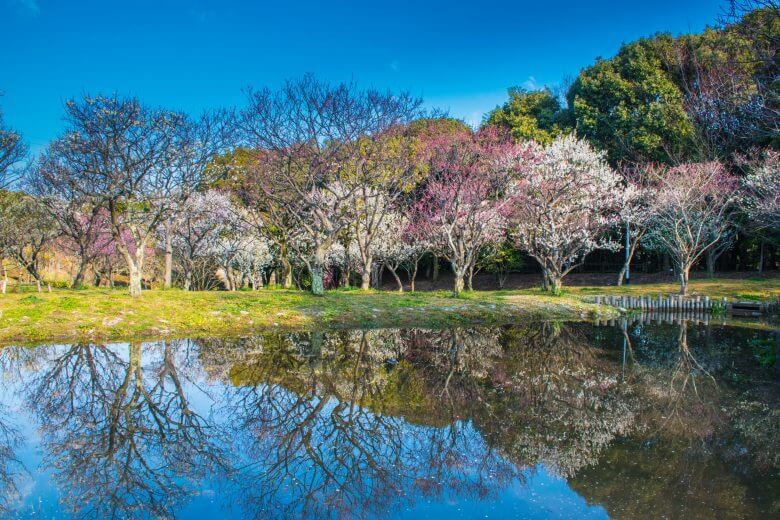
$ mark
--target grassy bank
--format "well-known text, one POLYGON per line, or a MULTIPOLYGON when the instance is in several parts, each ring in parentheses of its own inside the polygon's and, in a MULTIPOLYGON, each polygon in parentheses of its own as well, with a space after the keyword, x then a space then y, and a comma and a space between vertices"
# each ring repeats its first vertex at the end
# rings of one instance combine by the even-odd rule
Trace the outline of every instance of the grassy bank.
POLYGON ((456 299, 445 292, 392 293, 388 292, 330 291, 323 297, 315 297, 303 292, 276 289, 253 292, 219 292, 147 291, 138 299, 129 298, 122 290, 89 289, 85 290, 56 290, 51 293, 10 294, 0 297, 0 344, 93 340, 146 339, 165 337, 199 337, 249 334, 254 330, 272 327, 295 329, 314 327, 375 326, 442 326, 469 323, 501 323, 516 319, 581 319, 596 311, 595 306, 584 303, 578 298, 545 296, 515 293, 476 292, 456 299))
MULTIPOLYGON (((698 279, 690 281, 689 290, 690 295, 705 295, 715 299, 725 297, 731 300, 756 300, 767 301, 780 299, 780 276, 771 278, 754 278, 742 279, 728 278, 698 279)), ((679 284, 675 282, 668 283, 634 284, 621 286, 577 287, 566 287, 567 294, 575 296, 594 295, 626 295, 635 296, 655 294, 677 294, 679 290, 679 284)))
MULTIPOLYGON (((384 326, 442 326, 462 324, 492 324, 523 320, 571 320, 591 317, 597 310, 595 306, 583 302, 580 296, 598 294, 646 294, 675 291, 671 283, 623 287, 573 287, 562 297, 545 296, 537 290, 495 291, 476 291, 455 299, 445 291, 405 293, 346 290, 330 291, 321 299, 302 292, 274 289, 255 292, 220 292, 146 291, 140 299, 132 299, 121 289, 56 290, 51 293, 25 293, 0 296, 0 345, 40 342, 198 337, 251 334, 255 330, 269 328, 299 329, 311 327, 384 326)), ((716 297, 769 299, 780 297, 780 279, 766 280, 700 280, 692 283, 692 292, 716 297)))

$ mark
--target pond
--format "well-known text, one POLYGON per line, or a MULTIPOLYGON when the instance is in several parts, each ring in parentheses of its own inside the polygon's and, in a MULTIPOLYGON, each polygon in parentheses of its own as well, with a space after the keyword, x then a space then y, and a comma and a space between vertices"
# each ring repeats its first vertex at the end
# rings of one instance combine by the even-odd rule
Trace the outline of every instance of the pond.
POLYGON ((680 518, 765 518, 780 515, 780 394, 772 330, 682 321, 671 324, 623 321, 611 325, 535 323, 492 328, 369 330, 268 334, 238 339, 188 340, 125 344, 10 347, 0 351, 0 512, 11 518, 129 517, 232 518, 300 517, 605 518, 675 517, 680 518))

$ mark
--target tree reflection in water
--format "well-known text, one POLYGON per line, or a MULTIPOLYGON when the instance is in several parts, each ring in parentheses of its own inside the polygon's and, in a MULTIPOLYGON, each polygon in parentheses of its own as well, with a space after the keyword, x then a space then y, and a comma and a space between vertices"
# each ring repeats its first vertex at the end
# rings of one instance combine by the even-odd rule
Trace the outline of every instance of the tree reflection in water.
POLYGON ((15 455, 20 444, 21 440, 18 430, 12 422, 5 420, 12 415, 5 406, 0 406, 0 514, 7 514, 20 498, 19 481, 25 474, 25 468, 15 455))
POLYGON ((81 344, 55 350, 49 363, 29 383, 29 404, 36 414, 40 425, 46 455, 43 463, 53 468, 69 509, 81 516, 132 516, 135 512, 161 516, 172 516, 176 505, 189 492, 184 480, 199 481, 209 469, 226 468, 226 455, 220 441, 221 432, 205 418, 191 409, 181 379, 186 376, 188 349, 168 342, 142 345, 137 343, 113 348, 81 344))
MULTIPOLYGON (((314 515, 376 516, 422 496, 437 497, 452 495, 485 498, 505 487, 512 478, 521 478, 521 472, 486 443, 471 423, 457 419, 457 410, 445 399, 443 408, 434 409, 434 394, 429 393, 419 375, 402 357, 410 339, 417 338, 421 332, 358 331, 322 336, 315 334, 304 337, 264 338, 265 344, 239 347, 257 352, 232 368, 230 377, 241 385, 225 403, 243 450, 252 462, 245 470, 247 484, 241 491, 243 502, 259 517, 273 512, 282 516, 314 515), (409 399, 408 418, 402 405, 409 399), (281 378, 277 366, 287 367, 281 378)), ((465 345, 478 336, 470 331, 436 332, 436 342, 447 359, 446 374, 438 395, 448 392, 451 379, 458 368, 465 345)))
MULTIPOLYGON (((21 405, 30 409, 42 438, 43 468, 50 468, 65 505, 78 516, 170 517, 189 503, 197 503, 205 481, 218 486, 220 504, 237 504, 244 516, 382 516, 411 509, 421 502, 452 503, 492 500, 532 479, 538 467, 564 478, 588 500, 605 505, 612 514, 638 516, 652 507, 671 516, 706 511, 727 514, 772 510, 777 492, 742 482, 746 475, 778 471, 778 423, 776 411, 757 410, 755 397, 746 407, 745 394, 722 383, 733 378, 734 360, 746 357, 733 346, 743 341, 684 323, 673 327, 597 328, 583 324, 536 323, 510 327, 437 330, 360 330, 266 335, 238 340, 185 341, 106 346, 88 345, 0 351, 3 378, 15 381, 21 405), (770 500, 755 510, 739 503, 757 490, 770 500), (688 499, 704 505, 700 508, 682 507, 688 499), (615 349, 626 338, 626 356, 615 349)), ((4 497, 13 498, 21 471, 15 456, 16 429, 0 419, 0 484, 4 497)))

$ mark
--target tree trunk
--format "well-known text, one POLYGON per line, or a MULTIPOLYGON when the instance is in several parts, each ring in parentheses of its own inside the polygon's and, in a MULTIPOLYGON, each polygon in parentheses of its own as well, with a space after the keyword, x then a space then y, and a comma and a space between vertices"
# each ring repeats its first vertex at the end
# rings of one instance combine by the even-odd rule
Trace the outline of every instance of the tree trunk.
POLYGON ((554 274, 550 274, 549 279, 549 289, 552 294, 557 295, 561 294, 562 288, 562 281, 560 277, 554 274))
POLYGON ((173 261, 172 238, 172 223, 168 222, 165 226, 165 240, 164 263, 164 289, 170 289, 172 285, 172 265, 173 261))
POLYGON ((275 285, 276 283, 276 270, 272 270, 270 273, 268 281, 268 285, 271 286, 275 285))
POLYGON ((458 270, 454 270, 454 294, 457 296, 463 292, 464 288, 464 274, 458 270))
POLYGON ((192 271, 190 268, 186 268, 184 275, 184 287, 183 287, 185 291, 189 291, 191 290, 192 280, 192 271))
POLYGON ((5 263, 1 258, 0 261, 0 269, 2 269, 2 287, 1 291, 3 295, 7 293, 8 278, 7 269, 5 265, 5 263))
POLYGON ((389 265, 388 264, 388 268, 396 281, 396 282, 398 286, 398 292, 403 292, 403 284, 401 280, 396 271, 396 269, 389 265))
POLYGON ((419 257, 416 257, 413 266, 413 270, 410 277, 410 288, 411 292, 415 292, 415 284, 416 278, 418 271, 419 261, 419 257))
POLYGON ((127 265, 129 280, 129 293, 131 297, 140 297, 142 290, 142 277, 144 261, 144 255, 146 244, 143 240, 136 244, 136 249, 132 254, 127 245, 115 229, 114 232, 114 240, 119 250, 127 265))
POLYGON ((683 267, 681 266, 679 270, 680 290, 680 295, 687 295, 689 279, 689 271, 690 267, 687 266, 683 267))
POLYGON ((543 283, 542 290, 557 295, 561 294, 562 284, 562 277, 555 272, 543 266, 542 270, 543 276, 543 283))
POLYGON ((618 286, 622 286, 625 280, 625 276, 627 272, 630 273, 629 269, 630 265, 639 243, 644 233, 639 233, 635 232, 633 236, 633 240, 631 242, 627 242, 628 251, 622 267, 620 271, 617 283, 618 286))
POLYGON ((499 269, 497 273, 497 282, 498 280, 499 289, 504 289, 508 273, 506 270, 500 269, 499 269))
POLYGON ((717 258, 713 248, 710 248, 706 254, 706 265, 708 278, 715 278, 715 265, 717 258))
POLYGON ((440 265, 438 256, 434 256, 433 259, 433 270, 432 279, 431 279, 433 283, 437 282, 439 277, 440 265))
POLYGON ((622 286, 623 284, 624 279, 627 267, 627 263, 624 263, 619 273, 617 280, 617 286, 622 286))
POLYGON ((292 266, 290 262, 286 256, 282 256, 280 259, 282 266, 282 277, 281 275, 282 283, 282 287, 285 289, 289 289, 293 286, 292 270, 292 266))
POLYGON ((140 297, 142 290, 142 276, 141 271, 135 262, 128 262, 129 286, 130 297, 140 297))
POLYGON ((383 281, 384 264, 380 264, 374 263, 371 270, 372 284, 376 289, 381 289, 383 281))
POLYGON ((473 284, 474 270, 474 266, 470 264, 468 271, 467 286, 469 291, 473 291, 473 284))
POLYGON ((79 262, 79 266, 77 271, 73 280, 72 286, 77 289, 83 286, 84 282, 86 267, 87 262, 83 258, 79 262))
POLYGON ((765 244, 763 240, 760 243, 760 253, 758 265, 758 274, 761 275, 763 274, 764 257, 765 249, 765 244))
POLYGON ((311 289, 312 294, 319 296, 323 296, 325 291, 324 286, 324 263, 325 256, 324 251, 319 251, 319 250, 314 253, 313 257, 310 261, 311 289))
POLYGON ((369 290, 371 282, 371 275, 373 264, 373 260, 369 259, 362 265, 361 278, 361 290, 369 290))

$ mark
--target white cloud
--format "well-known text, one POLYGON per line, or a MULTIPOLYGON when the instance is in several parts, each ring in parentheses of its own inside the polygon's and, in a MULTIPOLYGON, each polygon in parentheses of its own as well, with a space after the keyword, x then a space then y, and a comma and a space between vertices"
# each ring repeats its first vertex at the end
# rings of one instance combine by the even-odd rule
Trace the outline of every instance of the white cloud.
POLYGON ((529 76, 529 78, 520 85, 527 90, 539 90, 540 86, 537 82, 536 78, 533 76, 529 76))

